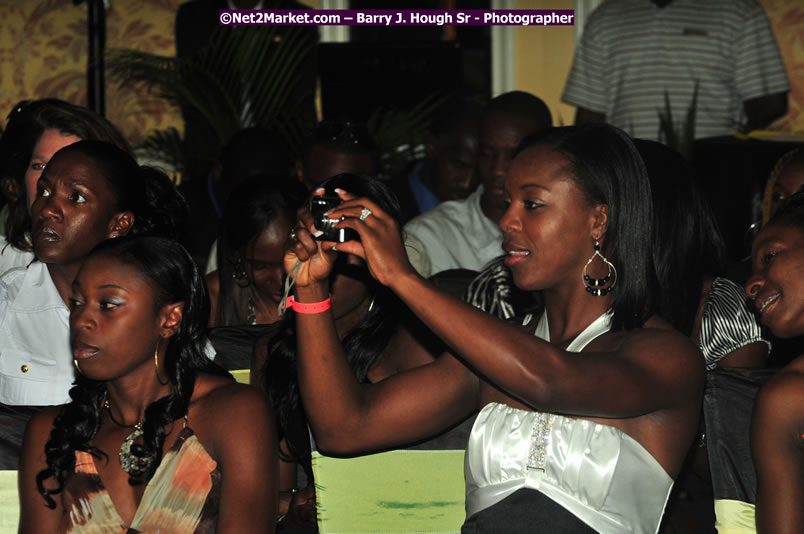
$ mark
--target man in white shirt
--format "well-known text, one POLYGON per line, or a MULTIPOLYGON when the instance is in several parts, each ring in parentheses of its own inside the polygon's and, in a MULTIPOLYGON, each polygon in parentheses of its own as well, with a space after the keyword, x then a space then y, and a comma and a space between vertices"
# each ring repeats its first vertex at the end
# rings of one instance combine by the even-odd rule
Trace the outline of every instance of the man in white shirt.
POLYGON ((408 249, 418 251, 422 257, 417 260, 410 259, 421 275, 427 277, 449 269, 464 269, 479 271, 489 262, 501 254, 502 232, 497 226, 506 209, 503 182, 516 149, 526 136, 553 125, 550 111, 541 99, 525 92, 513 91, 494 98, 484 111, 481 123, 479 147, 475 171, 480 185, 467 199, 444 202, 408 222, 404 228, 408 249))

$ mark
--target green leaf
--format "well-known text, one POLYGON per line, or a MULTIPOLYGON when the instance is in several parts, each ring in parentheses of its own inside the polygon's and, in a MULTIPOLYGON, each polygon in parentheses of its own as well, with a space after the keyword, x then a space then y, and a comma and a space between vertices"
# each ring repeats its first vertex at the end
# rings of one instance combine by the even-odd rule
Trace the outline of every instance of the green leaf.
POLYGON ((302 96, 293 94, 294 83, 305 61, 309 59, 316 45, 316 34, 303 27, 280 28, 276 27, 238 28, 218 27, 213 33, 207 45, 189 57, 168 57, 127 49, 111 49, 107 51, 106 62, 109 80, 122 86, 142 83, 152 92, 206 124, 217 137, 203 142, 203 146, 187 146, 187 141, 173 129, 152 132, 138 148, 166 162, 175 162, 182 172, 211 168, 216 162, 221 149, 232 135, 242 128, 256 126, 277 130, 286 137, 293 150, 298 152, 306 135, 313 129, 312 118, 293 108, 292 102, 302 96))

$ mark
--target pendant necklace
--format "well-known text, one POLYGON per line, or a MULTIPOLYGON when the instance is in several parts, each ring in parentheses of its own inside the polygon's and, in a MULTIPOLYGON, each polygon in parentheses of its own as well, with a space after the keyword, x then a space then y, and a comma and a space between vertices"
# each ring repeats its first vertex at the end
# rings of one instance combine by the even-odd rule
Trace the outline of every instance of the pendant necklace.
POLYGON ((147 469, 154 456, 143 457, 135 455, 131 450, 132 446, 136 440, 143 435, 143 428, 144 418, 133 425, 122 424, 115 419, 112 413, 108 399, 104 398, 103 405, 108 411, 110 420, 119 427, 126 428, 133 428, 134 430, 126 437, 119 450, 119 459, 122 469, 134 478, 142 478, 147 471, 147 469))

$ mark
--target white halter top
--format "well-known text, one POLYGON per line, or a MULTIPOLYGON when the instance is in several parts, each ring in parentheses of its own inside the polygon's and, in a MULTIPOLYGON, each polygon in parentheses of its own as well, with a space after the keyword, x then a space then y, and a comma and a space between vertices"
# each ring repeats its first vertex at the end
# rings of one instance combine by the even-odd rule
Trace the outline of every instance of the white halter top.
MULTIPOLYGON (((586 524, 602 533, 657 533, 673 481, 661 465, 635 440, 616 428, 583 419, 570 418, 550 413, 526 411, 497 403, 490 403, 481 410, 472 429, 465 455, 466 501, 467 517, 495 504, 523 487, 537 490, 567 509, 586 524)), ((579 353, 591 340, 610 330, 611 312, 599 317, 571 342, 566 350, 579 353)), ((548 322, 545 312, 536 327, 535 335, 549 342, 548 322)))

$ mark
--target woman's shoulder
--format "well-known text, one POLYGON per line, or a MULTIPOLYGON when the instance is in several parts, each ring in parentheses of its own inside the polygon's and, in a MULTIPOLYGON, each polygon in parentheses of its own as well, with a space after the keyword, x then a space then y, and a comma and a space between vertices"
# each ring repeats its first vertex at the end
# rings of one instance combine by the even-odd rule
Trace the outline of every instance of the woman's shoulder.
POLYGON ((621 343, 623 348, 639 352, 645 356, 654 359, 666 360, 685 367, 691 367, 703 371, 701 351, 690 338, 677 331, 665 320, 658 316, 653 316, 647 320, 642 327, 621 332, 621 343))
POLYGON ((225 375, 220 375, 204 372, 199 372, 197 378, 192 402, 215 402, 215 403, 232 401, 236 402, 243 397, 247 398, 254 395, 263 395, 258 389, 246 384, 237 382, 225 375))
POLYGON ((223 377, 202 373, 196 379, 196 386, 190 406, 189 424, 211 456, 219 461, 226 456, 226 451, 238 447, 241 440, 232 440, 236 436, 242 436, 244 432, 252 436, 263 436, 273 431, 273 416, 267 396, 260 389, 223 377))
POLYGON ((259 389, 253 386, 239 383, 227 377, 203 373, 199 373, 191 405, 195 403, 205 420, 220 420, 219 423, 227 425, 232 421, 242 417, 253 417, 270 409, 270 404, 265 394, 259 389))
POLYGON ((800 356, 781 370, 761 388, 756 401, 753 415, 755 431, 770 432, 780 437, 786 435, 790 438, 790 442, 798 446, 804 434, 804 356, 800 356))
POLYGON ((781 370, 763 386, 760 391, 757 403, 758 406, 765 405, 771 409, 788 407, 796 405, 799 412, 804 416, 804 356, 799 356, 781 370))
POLYGON ((640 327, 629 330, 622 331, 626 339, 633 338, 642 340, 660 342, 667 341, 676 342, 682 344, 688 344, 694 347, 694 345, 689 338, 681 333, 676 329, 665 319, 658 315, 653 315, 640 327))
POLYGON ((43 444, 48 440, 56 418, 61 412, 64 406, 50 406, 38 412, 31 417, 26 424, 24 441, 26 447, 35 446, 38 444, 43 444))
POLYGON ((219 271, 215 270, 205 275, 205 282, 211 295, 214 292, 217 297, 220 286, 219 271))

